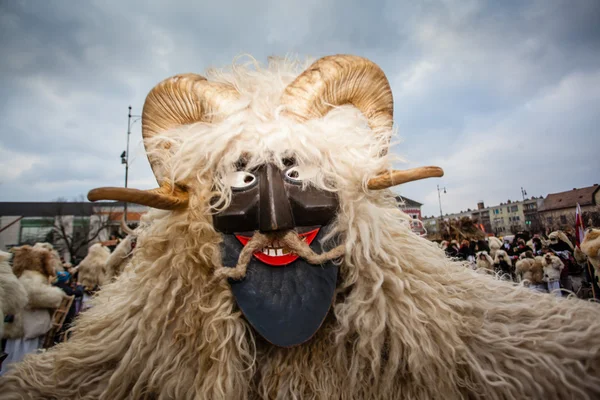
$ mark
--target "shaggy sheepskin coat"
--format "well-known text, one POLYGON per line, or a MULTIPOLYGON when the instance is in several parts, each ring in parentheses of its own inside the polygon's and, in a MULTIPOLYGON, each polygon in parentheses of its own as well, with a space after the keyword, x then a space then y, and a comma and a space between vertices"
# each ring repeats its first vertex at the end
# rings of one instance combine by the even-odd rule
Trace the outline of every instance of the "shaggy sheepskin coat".
POLYGON ((5 323, 5 338, 17 339, 24 336, 23 314, 35 310, 41 310, 46 309, 50 313, 55 309, 59 307, 65 295, 61 289, 52 286, 48 281, 47 277, 35 271, 24 271, 19 279, 27 295, 28 300, 26 306, 18 310, 14 313, 15 317, 13 323, 5 323))
POLYGON ((585 237, 580 246, 583 253, 587 256, 589 261, 594 268, 596 278, 600 277, 600 229, 591 229, 586 232, 585 237))
POLYGON ((50 281, 54 276, 54 269, 52 263, 52 255, 50 251, 41 247, 36 248, 26 245, 10 249, 14 253, 13 262, 13 271, 18 278, 19 283, 24 290, 27 301, 26 303, 20 303, 21 306, 17 309, 13 310, 14 318, 13 323, 4 323, 4 337, 12 339, 22 338, 24 336, 23 317, 25 313, 35 310, 45 309, 49 311, 59 307, 64 295, 63 291, 51 285, 50 281))
POLYGON ((528 284, 534 284, 536 285, 544 283, 544 274, 542 261, 542 257, 539 256, 535 258, 525 258, 518 260, 515 266, 516 274, 519 282, 524 282, 528 284))
POLYGON ((488 242, 490 249, 490 255, 494 260, 497 251, 502 247, 502 241, 496 237, 491 236, 493 237, 488 237, 488 242))
MULTIPOLYGON (((325 116, 301 122, 280 115, 280 97, 286 86, 296 78, 301 66, 288 60, 272 59, 266 69, 252 63, 209 72, 208 79, 236 89, 241 98, 220 100, 228 115, 221 123, 198 123, 163 131, 156 140, 169 144, 153 154, 165 176, 186 183, 189 196, 188 208, 172 211, 152 210, 142 218, 147 227, 140 235, 134 256, 120 278, 106 285, 93 300, 94 306, 79 317, 70 340, 41 354, 31 355, 0 380, 0 399, 127 399, 545 399, 574 398, 585 400, 600 399, 600 306, 577 299, 551 296, 465 268, 463 263, 449 259, 441 248, 411 232, 411 218, 399 209, 392 190, 368 190, 366 181, 392 165, 388 149, 391 130, 373 133, 362 113, 352 106, 336 107, 325 116), (257 335, 238 307, 229 284, 223 280, 210 284, 221 266, 221 235, 213 229, 209 200, 220 195, 226 205, 232 191, 221 179, 244 155, 250 166, 273 163, 281 168, 283 159, 292 155, 302 164, 319 166, 309 183, 320 189, 337 193, 340 208, 332 228, 343 244, 337 288, 329 314, 313 338, 301 345, 287 349, 274 346, 257 335)), ((372 86, 368 79, 356 87, 372 86)))
POLYGON ((64 271, 64 267, 61 261, 60 255, 59 255, 58 251, 55 250, 52 244, 44 242, 45 243, 37 243, 32 247, 35 248, 39 248, 46 249, 51 252, 51 265, 55 272, 64 271))
POLYGON ((545 280, 552 281, 559 280, 561 273, 564 268, 564 264, 560 258, 553 255, 549 257, 546 256, 542 257, 542 262, 545 280))
POLYGON ((114 278, 118 277, 123 271, 125 267, 131 260, 133 253, 132 244, 135 237, 129 234, 125 239, 122 240, 108 258, 106 262, 104 270, 106 271, 105 280, 107 282, 114 278))
POLYGON ((486 251, 481 251, 483 252, 478 252, 476 256, 476 268, 483 271, 494 272, 494 262, 492 258, 486 251), (481 259, 481 255, 485 256, 485 260, 481 259))
POLYGON ((9 263, 10 258, 13 257, 11 253, 0 251, 0 322, 0 338, 4 338, 4 317, 7 315, 14 315, 19 313, 26 305, 28 301, 28 295, 20 280, 15 276, 9 263))
POLYGON ((77 268, 78 272, 78 281, 83 285, 86 290, 92 290, 97 286, 102 286, 105 281, 105 268, 106 262, 110 255, 111 254, 109 249, 99 243, 95 243, 88 249, 88 253, 84 259, 80 263, 77 268))

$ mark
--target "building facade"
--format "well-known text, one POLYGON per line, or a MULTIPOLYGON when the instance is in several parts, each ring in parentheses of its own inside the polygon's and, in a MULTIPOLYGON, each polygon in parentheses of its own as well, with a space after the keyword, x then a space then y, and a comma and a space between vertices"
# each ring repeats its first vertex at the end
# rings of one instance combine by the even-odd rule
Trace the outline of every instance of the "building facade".
POLYGON ((589 219, 596 219, 600 211, 600 186, 595 185, 583 188, 574 188, 569 191, 549 194, 544 201, 544 203, 539 209, 540 222, 544 227, 547 233, 559 229, 564 230, 573 229, 575 225, 575 209, 578 203, 581 208, 585 225, 587 225, 589 219))
MULTIPOLYGON (((539 231, 539 224, 538 209, 543 203, 543 198, 537 198, 533 197, 522 201, 508 201, 495 206, 486 207, 483 201, 478 202, 477 209, 473 210, 462 211, 457 213, 443 215, 443 220, 454 220, 466 217, 473 219, 480 225, 487 234, 493 234, 497 236, 503 236, 526 230, 534 232, 539 231)), ((428 232, 436 233, 437 229, 437 221, 440 217, 432 217, 428 218, 424 218, 423 222, 428 232)))
MULTIPOLYGON (((112 236, 117 237, 122 236, 120 223, 124 212, 124 204, 119 202, 102 202, 98 203, 80 202, 0 202, 0 249, 6 251, 12 247, 39 242, 51 242, 67 262, 74 258, 86 256, 88 246, 94 243, 108 241, 112 236), (76 254, 69 254, 72 249, 76 249, 76 254)), ((148 207, 128 204, 128 224, 132 227, 138 224, 142 215, 148 211, 148 207)))
POLYGON ((424 225, 422 221, 422 217, 421 208, 423 204, 413 200, 406 197, 396 196, 396 200, 400 209, 407 214, 413 219, 412 224, 412 230, 420 235, 425 233, 424 225))

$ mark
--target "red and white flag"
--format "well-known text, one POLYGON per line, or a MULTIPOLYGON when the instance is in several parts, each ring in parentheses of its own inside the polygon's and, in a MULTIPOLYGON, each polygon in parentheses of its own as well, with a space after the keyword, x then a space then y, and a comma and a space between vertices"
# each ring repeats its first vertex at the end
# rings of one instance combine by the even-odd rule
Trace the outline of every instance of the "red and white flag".
POLYGON ((584 237, 584 227, 583 225, 581 209, 579 203, 578 203, 576 207, 575 216, 575 228, 576 246, 579 248, 582 241, 583 241, 584 237))

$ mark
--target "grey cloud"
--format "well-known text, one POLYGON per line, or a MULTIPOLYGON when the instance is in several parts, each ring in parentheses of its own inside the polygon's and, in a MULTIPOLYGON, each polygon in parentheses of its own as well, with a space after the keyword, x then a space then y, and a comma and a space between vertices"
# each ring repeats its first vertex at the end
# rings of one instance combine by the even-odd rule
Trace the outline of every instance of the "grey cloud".
MULTIPOLYGON (((566 149, 540 118, 549 118, 521 111, 526 103, 540 98, 563 79, 576 73, 589 74, 599 70, 600 4, 596 0, 580 1, 492 2, 445 0, 436 2, 382 1, 375 3, 352 0, 256 1, 184 2, 134 1, 126 2, 94 0, 89 2, 33 1, 0 2, 0 52, 11 55, 0 60, 0 150, 39 158, 38 164, 21 173, 30 185, 20 184, 18 177, 2 183, 1 199, 49 199, 86 193, 92 186, 122 185, 123 171, 118 156, 125 147, 127 107, 130 103, 139 115, 146 94, 158 81, 178 72, 202 72, 206 67, 228 65, 234 56, 247 51, 263 62, 270 55, 282 55, 290 52, 317 57, 333 53, 353 53, 368 57, 379 63, 389 77, 396 97, 396 119, 404 142, 393 149, 408 158, 413 165, 447 161, 451 167, 442 182, 461 186, 460 197, 448 207, 465 208, 476 200, 482 190, 492 198, 505 197, 516 175, 535 191, 546 193, 549 181, 518 172, 519 168, 551 170, 564 181, 574 181, 575 170, 581 182, 592 180, 592 170, 573 166, 574 150, 566 149), (508 175, 503 173, 502 159, 489 149, 483 159, 464 155, 462 160, 451 157, 469 144, 515 139, 519 141, 508 175), (545 150, 557 147, 555 166, 548 166, 540 152, 525 153, 530 145, 545 150), (419 78, 412 74, 426 62, 433 66, 419 78), (469 183, 468 168, 476 169, 479 181, 469 183)), ((570 115, 552 121, 582 143, 597 145, 588 136, 597 120, 592 102, 577 102, 581 109, 569 111, 570 115)), ((141 144, 139 121, 133 128, 131 177, 143 186, 154 184, 141 144)), ((407 196, 426 202, 426 212, 436 211, 435 181, 423 181, 405 188, 407 196)))

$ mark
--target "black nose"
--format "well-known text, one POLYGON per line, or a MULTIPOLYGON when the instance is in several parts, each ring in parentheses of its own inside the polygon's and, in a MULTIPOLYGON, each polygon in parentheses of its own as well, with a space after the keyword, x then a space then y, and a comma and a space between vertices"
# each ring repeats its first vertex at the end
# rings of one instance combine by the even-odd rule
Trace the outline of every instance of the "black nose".
POLYGON ((269 232, 292 229, 295 225, 290 203, 285 189, 281 170, 272 164, 267 164, 261 174, 260 185, 260 198, 259 227, 261 232, 269 232))

